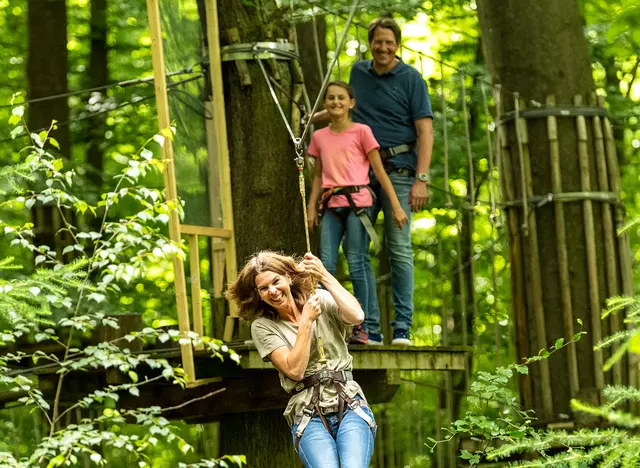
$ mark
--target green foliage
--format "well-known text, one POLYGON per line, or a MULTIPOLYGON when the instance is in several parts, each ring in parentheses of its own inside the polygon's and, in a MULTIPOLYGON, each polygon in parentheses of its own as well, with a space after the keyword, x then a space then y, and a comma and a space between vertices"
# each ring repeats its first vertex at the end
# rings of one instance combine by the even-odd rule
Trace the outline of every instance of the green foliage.
POLYGON ((470 386, 470 394, 467 399, 469 408, 464 417, 452 423, 450 427, 442 428, 449 434, 444 440, 438 441, 432 438, 427 438, 432 452, 438 444, 452 441, 459 435, 468 436, 474 441, 478 443, 480 448, 472 453, 466 450, 461 450, 460 457, 471 465, 478 465, 483 459, 494 460, 498 451, 511 453, 508 448, 526 446, 530 439, 536 436, 536 432, 531 425, 534 420, 533 411, 520 409, 519 399, 509 387, 510 380, 517 374, 528 374, 528 365, 547 358, 557 351, 578 341, 585 332, 579 330, 571 340, 565 343, 565 339, 558 339, 554 345, 548 349, 541 349, 538 355, 530 357, 520 364, 513 363, 504 367, 499 367, 492 372, 479 372, 470 386))
MULTIPOLYGON (((118 409, 118 403, 124 394, 135 397, 156 383, 163 382, 185 388, 188 378, 183 369, 149 352, 133 352, 130 347, 138 343, 138 348, 171 341, 188 346, 203 345, 213 358, 239 360, 238 355, 218 340, 192 333, 184 334, 175 329, 145 328, 108 341, 95 343, 99 330, 119 329, 118 316, 105 314, 101 309, 105 302, 114 303, 123 287, 145 276, 148 269, 184 254, 180 245, 173 242, 164 233, 169 216, 181 214, 181 204, 175 200, 165 200, 163 192, 145 187, 144 178, 162 171, 164 162, 155 158, 147 146, 155 144, 161 145, 174 134, 168 129, 148 140, 145 147, 123 159, 125 163, 111 189, 93 204, 74 193, 75 171, 65 169, 63 161, 48 152, 47 148, 55 144, 50 135, 55 123, 46 133, 30 135, 31 143, 22 153, 24 160, 17 163, 15 170, 2 169, 0 185, 8 187, 0 196, 0 228, 16 254, 0 261, 0 271, 5 274, 0 281, 0 319, 8 325, 0 334, 0 347, 7 347, 0 356, 0 390, 6 394, 17 393, 17 401, 40 414, 47 423, 48 434, 21 456, 2 448, 11 446, 11 440, 5 440, 13 431, 0 434, 0 467, 107 466, 114 451, 124 452, 130 463, 140 467, 153 467, 153 452, 159 443, 175 447, 182 456, 193 458, 194 447, 185 440, 182 426, 170 423, 163 415, 169 408, 141 406, 135 409, 118 409), (52 246, 38 245, 31 223, 10 223, 4 215, 16 209, 36 209, 42 206, 52 207, 62 221, 60 232, 67 236, 68 244, 57 252, 52 246), (90 371, 117 371, 126 381, 89 392, 76 402, 63 407, 61 401, 65 381, 70 375, 90 371), (40 389, 37 375, 58 375, 54 400, 40 389), (96 217, 102 221, 96 230, 84 229, 72 221, 83 215, 96 217), (111 210, 127 198, 132 212, 112 220, 111 210), (15 262, 20 250, 28 252, 36 265, 32 268, 15 262), (74 424, 63 423, 73 414, 85 414, 74 424), (125 429, 131 421, 143 430, 139 433, 125 429), (32 343, 30 353, 20 351, 21 345, 32 343)), ((243 456, 228 456, 218 459, 207 459, 178 465, 186 467, 232 466, 245 464, 243 456)), ((25 126, 21 119, 13 119, 14 126, 25 126)))
MULTIPOLYGON (((451 428, 447 428, 450 434, 449 440, 460 434, 469 435, 482 444, 481 449, 473 453, 463 450, 459 456, 475 466, 482 461, 495 462, 512 457, 517 454, 528 453, 538 455, 532 460, 512 463, 512 466, 533 467, 543 466, 556 467, 590 466, 625 467, 639 466, 640 460, 640 437, 636 434, 640 424, 640 418, 627 410, 624 405, 636 405, 640 400, 640 390, 634 387, 622 386, 608 386, 603 389, 602 396, 607 403, 596 407, 575 399, 570 402, 573 413, 583 413, 606 423, 609 429, 585 428, 572 432, 553 430, 535 430, 531 428, 532 415, 517 409, 519 405, 507 389, 506 384, 513 374, 511 369, 526 371, 526 366, 514 364, 505 369, 501 368, 490 374, 480 372, 476 381, 471 385, 472 397, 469 399, 474 409, 468 412, 464 419, 454 422, 451 428), (482 401, 492 402, 506 409, 501 416, 487 415, 482 409, 482 401), (513 419, 512 414, 517 415, 517 420, 513 419)), ((605 370, 609 369, 628 352, 635 354, 640 353, 638 338, 640 332, 638 314, 640 307, 640 297, 612 297, 607 302, 608 308, 601 313, 603 318, 615 313, 626 313, 626 321, 631 324, 630 329, 622 331, 604 339, 593 347, 598 350, 614 345, 617 349, 605 364, 605 370)), ((561 338, 550 351, 542 350, 538 356, 528 359, 525 364, 548 358, 550 354, 580 338, 580 332, 567 344, 561 338)), ((430 439, 434 447, 441 442, 430 439)))

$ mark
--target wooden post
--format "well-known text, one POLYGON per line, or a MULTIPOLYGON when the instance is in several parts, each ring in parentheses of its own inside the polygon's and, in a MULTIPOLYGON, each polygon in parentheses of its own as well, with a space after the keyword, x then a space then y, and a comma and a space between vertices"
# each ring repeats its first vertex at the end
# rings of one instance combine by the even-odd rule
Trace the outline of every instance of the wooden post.
MULTIPOLYGON (((158 0, 147 0, 147 5, 152 45, 152 57, 154 76, 154 84, 157 106, 159 128, 161 131, 170 128, 170 122, 162 39, 160 16, 158 0)), ((184 265, 180 257, 174 256, 173 260, 174 278, 179 326, 182 336, 186 337, 190 329, 184 265)), ((172 139, 166 138, 162 149, 165 162, 163 174, 167 201, 172 201, 177 204, 177 194, 172 139)), ((189 381, 195 381, 195 370, 193 358, 193 349, 190 343, 181 345, 182 363, 189 381)), ((180 243, 180 224, 177 212, 174 208, 169 213, 169 237, 173 242, 180 243)))
MULTIPOLYGON (((191 281, 192 310, 193 318, 194 330, 200 337, 204 337, 203 322, 203 316, 201 294, 200 262, 199 249, 198 243, 199 239, 198 235, 194 234, 189 236, 189 250, 191 281)), ((196 350, 203 350, 204 346, 202 342, 196 346, 196 350)))
MULTIPOLYGON (((219 339, 223 338, 225 306, 225 302, 222 294, 224 285, 225 250, 228 243, 216 238, 210 237, 211 274, 213 286, 213 294, 211 300, 211 336, 219 339)), ((212 118, 205 121, 207 141, 209 181, 209 190, 210 226, 215 227, 221 227, 223 218, 221 210, 221 193, 217 149, 218 145, 217 141, 214 109, 211 101, 205 101, 205 108, 212 118)))
MULTIPOLYGON (((609 179, 610 187, 611 191, 620 196, 621 190, 620 176, 616 151, 615 141, 613 135, 613 130, 609 119, 605 117, 603 120, 604 128, 605 148, 609 179)), ((629 296, 634 295, 634 286, 628 233, 625 232, 617 236, 619 261, 621 276, 622 293, 629 296)), ((638 376, 638 368, 639 360, 636 354, 629 353, 628 358, 628 386, 637 387, 639 383, 638 376)), ((614 211, 616 225, 619 229, 624 224, 624 208, 618 205, 614 211)), ((630 405, 633 413, 636 414, 640 413, 640 404, 635 402, 630 405)), ((633 327, 633 323, 627 323, 627 330, 633 327)))
MULTIPOLYGON (((537 347, 547 349, 547 342, 543 304, 542 280, 541 273, 536 214, 533 210, 529 215, 529 220, 524 222, 528 227, 528 243, 531 279, 530 289, 532 293, 534 318, 537 338, 537 347)), ((524 199, 523 205, 526 205, 526 199, 533 196, 533 183, 531 171, 528 134, 526 121, 521 118, 515 120, 516 132, 521 153, 522 172, 525 183, 523 187, 524 199)), ((540 364, 541 378, 541 389, 544 413, 543 418, 550 418, 553 414, 553 401, 552 397, 550 369, 548 360, 541 360, 540 364)))
MULTIPOLYGON (((569 264, 566 237, 566 230, 563 201, 555 201, 554 210, 559 272, 559 284, 562 297, 562 308, 563 322, 567 338, 571 339, 574 334, 573 311, 571 297, 571 290, 569 272, 569 264)), ((548 116, 547 121, 547 128, 551 168, 551 181, 553 193, 557 195, 563 192, 560 165, 559 143, 557 125, 557 120, 555 116, 548 116)), ((572 343, 567 349, 568 357, 568 367, 570 391, 572 396, 577 396, 580 387, 579 383, 576 344, 572 343)), ((556 102, 555 96, 548 96, 546 100, 547 107, 555 107, 556 102)))
MULTIPOLYGON (((592 339, 594 344, 598 343, 602 338, 600 313, 601 307, 599 289, 595 231, 592 201, 587 199, 582 202, 584 219, 586 249, 587 253, 587 268, 589 289, 591 332, 592 339)), ((578 115, 576 119, 576 124, 581 185, 581 192, 591 192, 591 184, 590 180, 588 142, 586 120, 584 116, 578 115)), ((594 352, 594 376, 596 388, 600 390, 604 387, 603 360, 602 350, 594 352)), ((574 99, 574 106, 582 106, 582 96, 577 95, 574 99)))
MULTIPOLYGON (((512 207, 506 211, 507 222, 509 226, 510 240, 509 244, 510 248, 511 279, 515 326, 517 338, 517 360, 529 357, 530 353, 527 330, 524 288, 524 272, 522 262, 522 236, 519 228, 517 207, 512 207)), ((504 190, 504 197, 507 202, 515 200, 515 190, 510 153, 505 128, 499 125, 498 138, 500 142, 503 168, 501 172, 504 190)), ((526 408, 531 408, 533 404, 533 399, 531 383, 531 376, 521 374, 518 376, 522 405, 526 408)))
MULTIPOLYGON (((223 228, 234 231, 233 212, 231 193, 230 168, 222 76, 217 4, 217 0, 205 0, 208 46, 209 44, 209 58, 212 89, 212 103, 214 111, 214 121, 216 130, 217 156, 221 191, 220 189, 223 221, 223 228)), ((226 242, 226 267, 227 281, 233 281, 237 275, 237 265, 235 239, 233 235, 226 242)), ((228 342, 233 338, 234 319, 238 317, 236 303, 229 303, 229 315, 226 320, 223 339, 228 342)))
MULTIPOLYGON (((608 297, 618 296, 620 293, 618 279, 618 271, 616 258, 615 237, 611 206, 605 202, 602 205, 602 225, 604 237, 607 290, 608 297)), ((599 190, 603 192, 609 192, 609 180, 607 167, 603 132, 601 118, 598 116, 593 116, 593 128, 595 156, 597 171, 599 190)), ((623 385, 622 364, 619 360, 613 367, 613 385, 623 385)), ((610 314, 610 332, 613 334, 621 330, 621 322, 619 313, 610 314)), ((619 343, 613 344, 613 354, 619 347, 619 343)), ((596 105, 594 95, 591 100, 591 105, 596 105)))

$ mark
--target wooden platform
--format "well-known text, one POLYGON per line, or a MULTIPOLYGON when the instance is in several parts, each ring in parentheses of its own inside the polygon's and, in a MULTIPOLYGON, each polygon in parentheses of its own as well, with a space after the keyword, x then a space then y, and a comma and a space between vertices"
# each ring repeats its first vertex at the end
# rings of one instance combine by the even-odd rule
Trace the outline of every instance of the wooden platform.
MULTIPOLYGON (((464 370, 465 361, 472 347, 413 347, 352 345, 348 347, 353 359, 353 369, 372 370, 433 370, 441 371, 464 370)), ((273 368, 269 362, 263 362, 254 347, 243 345, 232 348, 241 355, 241 367, 248 369, 262 369, 273 368)))
MULTIPOLYGON (((240 355, 240 366, 229 359, 222 361, 211 357, 209 353, 202 351, 194 352, 194 359, 197 381, 190 383, 189 388, 183 389, 165 382, 140 387, 140 397, 136 398, 127 393, 122 393, 118 406, 125 408, 156 405, 166 408, 175 408, 164 415, 172 419, 182 419, 191 423, 201 423, 216 420, 224 415, 284 408, 290 396, 281 388, 277 372, 270 362, 263 362, 253 344, 229 344, 229 347, 240 355)), ((400 371, 415 370, 447 371, 464 370, 465 361, 471 352, 471 347, 444 347, 350 346, 350 352, 353 357, 354 377, 360 384, 371 404, 389 401, 400 386, 400 371)), ((71 374, 65 378, 65 403, 72 404, 90 392, 112 383, 113 372, 95 371, 71 374)), ((57 380, 56 365, 31 370, 33 374, 38 375, 41 389, 47 398, 52 396, 57 380)), ((158 358, 164 358, 177 366, 181 361, 180 348, 171 348, 144 352, 158 358)), ((10 404, 18 395, 0 394, 0 406, 10 404)), ((138 372, 143 379, 144 372, 138 372)))

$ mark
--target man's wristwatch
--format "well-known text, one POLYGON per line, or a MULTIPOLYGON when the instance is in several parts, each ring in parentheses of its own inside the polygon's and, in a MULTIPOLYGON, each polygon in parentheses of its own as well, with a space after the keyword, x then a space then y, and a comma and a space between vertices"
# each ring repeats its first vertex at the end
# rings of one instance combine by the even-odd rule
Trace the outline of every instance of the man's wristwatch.
POLYGON ((430 178, 428 173, 418 173, 417 176, 416 176, 419 181, 424 182, 429 182, 430 178))

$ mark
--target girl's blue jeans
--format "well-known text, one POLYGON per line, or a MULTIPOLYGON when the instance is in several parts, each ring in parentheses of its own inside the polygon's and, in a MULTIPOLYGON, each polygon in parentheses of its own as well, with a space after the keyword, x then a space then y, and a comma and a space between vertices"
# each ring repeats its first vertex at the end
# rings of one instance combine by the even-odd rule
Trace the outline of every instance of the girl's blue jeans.
POLYGON ((380 311, 376 293, 375 278, 369 256, 369 248, 370 238, 359 217, 348 207, 325 210, 321 225, 321 236, 320 257, 327 271, 334 276, 336 269, 339 247, 344 237, 343 248, 346 258, 355 296, 361 305, 366 317, 377 317, 379 322, 380 311), (343 222, 340 218, 344 218, 343 222))
MULTIPOLYGON (((340 424, 338 424, 338 413, 332 413, 325 415, 330 431, 327 430, 319 416, 313 417, 304 431, 300 441, 299 450, 299 455, 305 468, 368 468, 373 451, 376 428, 372 430, 366 422, 352 410, 345 406, 343 418, 340 424)), ((360 406, 373 420, 373 414, 368 406, 360 406)), ((292 428, 292 435, 294 446, 296 442, 295 432, 298 426, 294 424, 292 428)))

